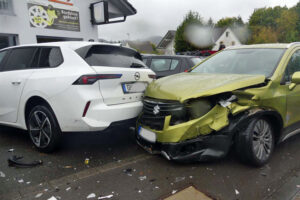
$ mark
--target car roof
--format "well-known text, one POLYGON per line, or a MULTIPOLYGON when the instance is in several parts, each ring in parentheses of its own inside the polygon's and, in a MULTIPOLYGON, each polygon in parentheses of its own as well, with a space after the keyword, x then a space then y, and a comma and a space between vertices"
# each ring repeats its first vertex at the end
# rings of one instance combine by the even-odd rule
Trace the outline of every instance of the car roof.
MULTIPOLYGON (((2 49, 2 50, 7 49, 19 47, 33 47, 44 46, 66 47, 75 50, 82 47, 92 45, 104 45, 117 46, 121 46, 121 44, 115 43, 117 44, 104 43, 98 42, 94 42, 76 41, 66 41, 64 42, 53 42, 45 43, 29 44, 14 46, 2 49)), ((123 47, 126 48, 128 47, 123 47)))
POLYGON ((266 44, 257 44, 249 45, 233 46, 228 47, 224 50, 231 49, 239 49, 256 48, 288 48, 295 45, 299 45, 300 47, 300 43, 270 43, 266 44))

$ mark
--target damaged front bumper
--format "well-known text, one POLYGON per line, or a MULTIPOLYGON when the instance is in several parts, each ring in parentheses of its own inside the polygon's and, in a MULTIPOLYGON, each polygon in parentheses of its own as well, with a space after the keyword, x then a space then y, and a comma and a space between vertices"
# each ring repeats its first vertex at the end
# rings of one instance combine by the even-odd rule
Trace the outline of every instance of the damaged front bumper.
POLYGON ((158 142, 152 143, 144 139, 138 134, 136 135, 137 143, 143 148, 147 151, 152 154, 160 154, 169 160, 182 161, 207 161, 221 158, 227 155, 228 152, 232 143, 232 134, 228 134, 220 132, 217 132, 212 134, 204 136, 198 136, 197 138, 188 140, 182 142, 174 143, 162 143, 158 142))

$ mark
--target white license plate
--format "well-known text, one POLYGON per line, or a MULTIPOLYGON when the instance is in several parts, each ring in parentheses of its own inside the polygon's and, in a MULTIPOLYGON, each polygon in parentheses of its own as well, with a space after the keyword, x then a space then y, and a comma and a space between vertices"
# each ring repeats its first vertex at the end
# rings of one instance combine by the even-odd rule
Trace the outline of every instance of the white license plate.
POLYGON ((149 142, 154 143, 156 142, 156 133, 153 132, 148 130, 141 127, 139 127, 139 134, 141 137, 149 142))
POLYGON ((123 83, 123 85, 122 85, 124 93, 143 93, 145 90, 148 84, 143 82, 136 82, 134 83, 123 83))

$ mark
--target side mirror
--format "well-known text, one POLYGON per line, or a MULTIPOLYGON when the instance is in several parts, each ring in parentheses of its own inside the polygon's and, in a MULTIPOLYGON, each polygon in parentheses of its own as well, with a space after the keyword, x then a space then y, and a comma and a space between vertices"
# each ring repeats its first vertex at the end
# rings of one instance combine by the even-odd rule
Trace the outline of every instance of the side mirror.
POLYGON ((297 84, 300 84, 300 72, 295 72, 292 76, 291 84, 289 85, 289 89, 292 90, 296 87, 297 84))
POLYGON ((295 72, 292 76, 292 78, 291 82, 295 84, 300 84, 300 72, 295 72))
POLYGON ((107 1, 99 1, 101 2, 97 2, 90 5, 91 13, 91 21, 93 25, 95 25, 106 24, 109 20, 108 3, 107 1))

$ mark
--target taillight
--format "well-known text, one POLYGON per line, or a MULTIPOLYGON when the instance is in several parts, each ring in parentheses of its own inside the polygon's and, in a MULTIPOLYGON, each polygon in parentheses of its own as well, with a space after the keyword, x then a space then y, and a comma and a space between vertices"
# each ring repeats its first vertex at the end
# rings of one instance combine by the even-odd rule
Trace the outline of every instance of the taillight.
POLYGON ((91 102, 89 101, 88 101, 84 109, 82 117, 85 117, 88 110, 91 102))
POLYGON ((152 79, 156 79, 156 75, 154 74, 149 74, 148 77, 152 79))
POLYGON ((122 77, 122 74, 96 74, 94 75, 84 75, 82 76, 73 83, 73 85, 91 85, 95 83, 95 82, 99 80, 110 79, 117 79, 122 77))

